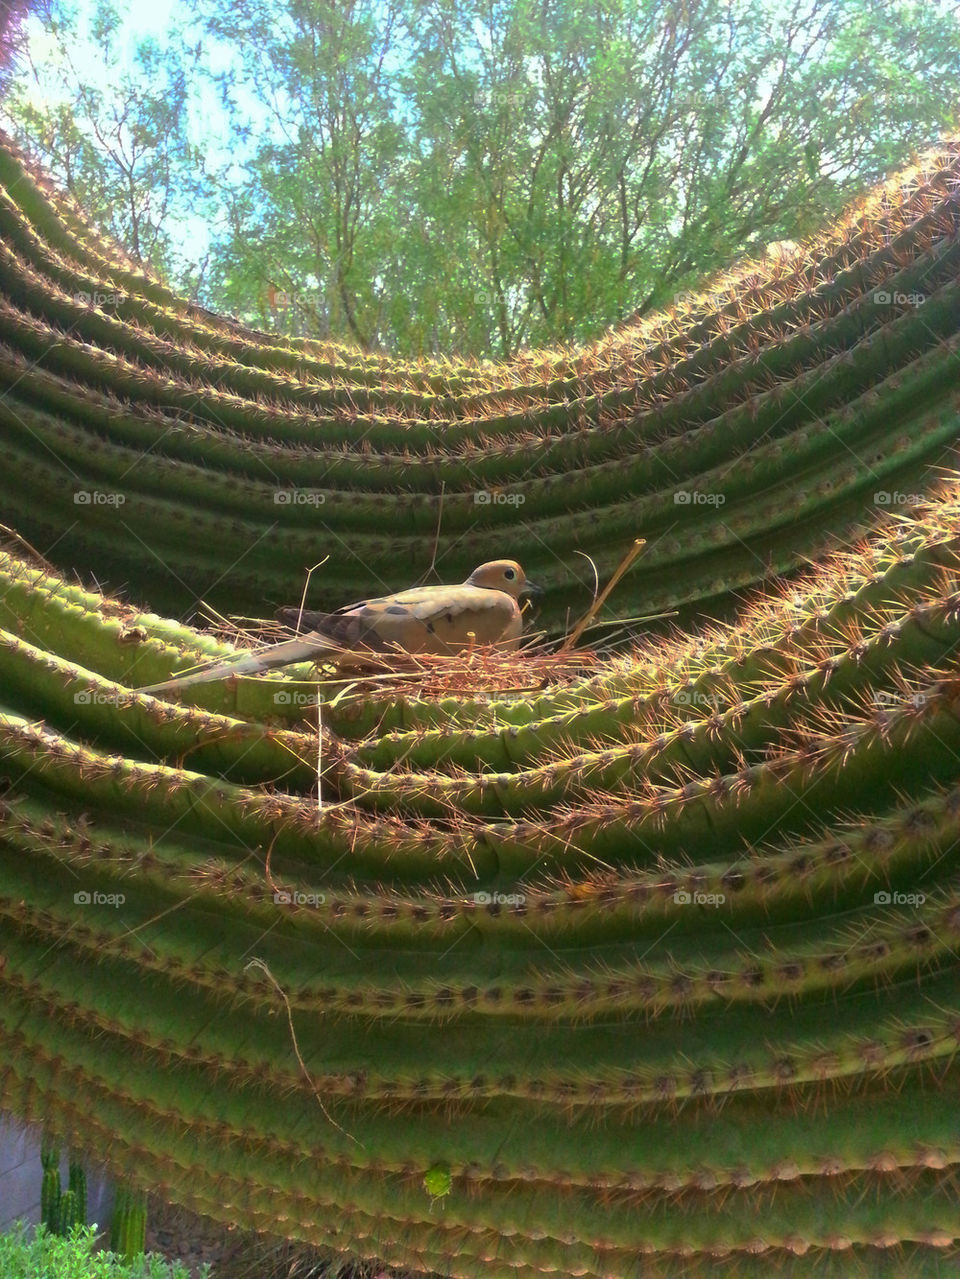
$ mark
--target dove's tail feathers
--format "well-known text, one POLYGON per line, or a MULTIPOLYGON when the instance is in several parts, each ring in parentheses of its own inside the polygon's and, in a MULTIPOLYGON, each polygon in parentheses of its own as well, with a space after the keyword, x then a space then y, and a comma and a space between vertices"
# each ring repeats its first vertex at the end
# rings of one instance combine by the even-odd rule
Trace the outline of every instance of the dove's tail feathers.
POLYGON ((204 669, 136 690, 140 692, 154 694, 178 689, 234 675, 256 674, 271 669, 306 660, 327 651, 335 647, 321 636, 313 635, 309 638, 301 638, 284 641, 234 659, 229 659, 204 669))

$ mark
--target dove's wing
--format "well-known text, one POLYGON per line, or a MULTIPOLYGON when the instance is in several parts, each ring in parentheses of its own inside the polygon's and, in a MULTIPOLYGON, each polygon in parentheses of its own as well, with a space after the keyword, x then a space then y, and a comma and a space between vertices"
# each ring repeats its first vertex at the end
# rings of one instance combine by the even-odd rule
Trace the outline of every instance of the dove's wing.
MULTIPOLYGON (((477 644, 502 643, 514 647, 522 626, 520 611, 515 600, 503 592, 461 584, 453 586, 428 586, 413 588, 392 595, 366 601, 335 613, 304 612, 301 622, 341 647, 349 649, 362 648, 383 652, 398 647, 406 652, 455 653, 469 645, 471 632, 477 644)), ((299 610, 282 608, 277 615, 279 619, 294 625, 299 610)))

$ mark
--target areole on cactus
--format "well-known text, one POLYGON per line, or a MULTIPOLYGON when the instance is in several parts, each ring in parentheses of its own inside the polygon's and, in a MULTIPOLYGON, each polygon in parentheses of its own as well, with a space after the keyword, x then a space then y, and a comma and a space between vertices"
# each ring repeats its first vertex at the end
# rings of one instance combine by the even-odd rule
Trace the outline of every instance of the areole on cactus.
MULTIPOLYGON (((704 294, 575 351, 528 352, 511 364, 403 362, 255 332, 189 305, 132 264, 7 143, 0 148, 0 509, 8 534, 0 551, 0 1105, 105 1161, 122 1182, 115 1242, 130 1254, 142 1247, 144 1190, 250 1229, 425 1274, 520 1279, 541 1275, 935 1275, 957 1258, 958 852, 960 721, 956 358, 960 339, 960 148, 950 142, 880 188, 792 255, 739 266, 704 294), (536 623, 551 644, 590 600, 585 550, 607 577, 638 535, 648 546, 614 592, 605 618, 674 611, 577 667, 519 654, 514 689, 476 677, 336 680, 309 669, 198 686, 179 704, 132 691, 236 647, 179 620, 199 598, 237 615, 300 599, 306 569, 331 552, 310 587, 322 607, 408 584, 395 574, 430 562, 439 519, 438 568, 449 581, 522 543, 524 569, 549 589, 536 623)), ((80 1174, 61 1196, 52 1165, 44 1170, 44 1213, 83 1214, 80 1174)))

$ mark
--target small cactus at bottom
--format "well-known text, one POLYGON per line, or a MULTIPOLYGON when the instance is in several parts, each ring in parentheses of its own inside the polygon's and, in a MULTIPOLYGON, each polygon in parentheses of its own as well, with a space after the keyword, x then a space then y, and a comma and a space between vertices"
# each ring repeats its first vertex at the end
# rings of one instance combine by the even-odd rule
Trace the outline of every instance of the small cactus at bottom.
POLYGON ((75 1221, 80 1224, 86 1224, 87 1214, 87 1189, 85 1173, 82 1164, 71 1160, 69 1168, 68 1192, 73 1194, 75 1203, 75 1221))
POLYGON ((61 1197, 59 1171, 55 1168, 48 1167, 43 1170, 41 1197, 41 1217, 44 1224, 51 1233, 55 1233, 58 1225, 59 1202, 61 1197))
POLYGON ((69 1236, 74 1226, 86 1224, 86 1177, 81 1163, 71 1160, 69 1168, 69 1181, 67 1190, 61 1190, 60 1173, 60 1149, 44 1141, 41 1151, 41 1162, 43 1170, 41 1193, 41 1221, 50 1233, 64 1237, 69 1236))
POLYGON ((111 1227, 111 1250, 119 1255, 131 1260, 144 1252, 146 1228, 146 1197, 145 1192, 118 1185, 116 1190, 114 1209, 111 1227))
POLYGON ((59 1217, 59 1206, 61 1195, 59 1164, 60 1160, 60 1149, 45 1140, 41 1148, 41 1164, 43 1170, 41 1192, 41 1221, 51 1233, 57 1233, 59 1217))
POLYGON ((61 1194, 58 1206, 57 1217, 57 1228, 56 1233, 61 1236, 68 1237, 76 1224, 84 1224, 82 1218, 79 1214, 79 1203, 74 1190, 68 1189, 61 1194))

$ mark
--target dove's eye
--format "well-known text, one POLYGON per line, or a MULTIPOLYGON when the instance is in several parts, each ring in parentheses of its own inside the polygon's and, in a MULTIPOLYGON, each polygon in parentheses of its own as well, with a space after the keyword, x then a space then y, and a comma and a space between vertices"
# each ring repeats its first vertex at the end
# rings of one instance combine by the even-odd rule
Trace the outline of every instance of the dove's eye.
POLYGON ((513 568, 508 568, 504 570, 504 578, 509 581, 513 581, 516 577, 516 572, 513 568))

